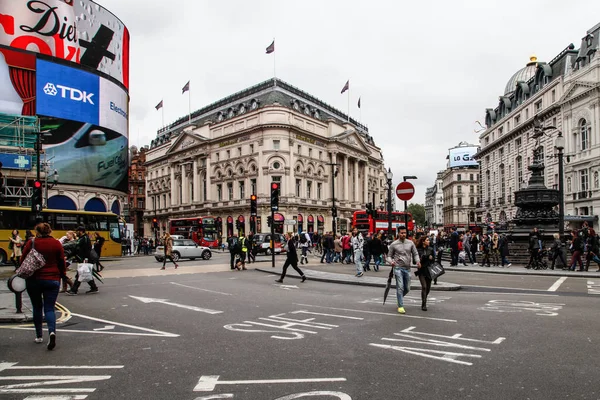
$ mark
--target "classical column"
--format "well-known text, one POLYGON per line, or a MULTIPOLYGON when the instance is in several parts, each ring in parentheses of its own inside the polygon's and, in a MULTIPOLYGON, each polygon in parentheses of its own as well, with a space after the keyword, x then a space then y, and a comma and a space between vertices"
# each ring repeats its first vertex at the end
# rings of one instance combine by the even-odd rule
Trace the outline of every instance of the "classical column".
POLYGON ((181 177, 182 193, 181 204, 186 204, 190 203, 189 198, 189 181, 188 183, 189 178, 186 175, 186 164, 181 164, 181 177))
POLYGON ((289 150, 289 175, 287 180, 288 184, 287 190, 287 196, 295 197, 295 158, 293 152, 294 147, 290 139, 289 150))
MULTIPOLYGON (((364 203, 366 203, 370 202, 369 196, 368 181, 369 177, 368 175, 369 166, 368 162, 367 162, 362 165, 364 165, 363 172, 363 182, 364 188, 363 186, 364 196, 364 203)), ((377 204, 372 204, 375 208, 378 204, 378 202, 377 204)))
POLYGON ((343 200, 348 202, 349 198, 349 189, 348 184, 349 186, 348 169, 348 156, 344 155, 343 158, 343 164, 344 184, 344 193, 343 200))
POLYGON ((359 195, 358 197, 359 189, 359 172, 358 174, 359 163, 358 159, 355 159, 354 164, 354 194, 353 192, 354 201, 357 202, 359 201, 359 195))
MULTIPOLYGON (((206 166, 205 171, 205 177, 207 192, 207 196, 203 199, 204 203, 210 202, 211 201, 217 197, 213 195, 211 183, 211 161, 210 154, 206 156, 205 162, 206 166)), ((204 204, 205 208, 208 204, 204 204)))
POLYGON ((174 163, 170 166, 171 176, 171 206, 177 205, 178 203, 177 198, 178 200, 178 186, 175 177, 175 171, 176 167, 174 163))
POLYGON ((201 186, 201 183, 199 178, 198 169, 198 163, 197 158, 194 158, 193 163, 193 191, 192 196, 191 203, 200 201, 201 186))

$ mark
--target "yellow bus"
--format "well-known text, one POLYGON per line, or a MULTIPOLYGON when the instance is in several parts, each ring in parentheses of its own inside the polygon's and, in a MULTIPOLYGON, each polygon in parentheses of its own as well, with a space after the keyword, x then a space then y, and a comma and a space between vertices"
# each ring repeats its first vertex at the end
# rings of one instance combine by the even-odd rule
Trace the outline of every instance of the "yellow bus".
MULTIPOLYGON (((106 239, 101 254, 103 256, 121 256, 122 252, 119 224, 120 220, 116 214, 105 212, 95 212, 64 210, 44 209, 41 213, 42 220, 49 223, 53 231, 52 236, 59 240, 69 230, 75 231, 80 225, 86 228, 87 233, 97 232, 106 239)), ((0 264, 6 263, 12 252, 8 249, 9 239, 14 229, 18 230, 21 238, 25 239, 26 231, 34 229, 36 222, 35 213, 32 213, 30 208, 0 206, 0 264)))

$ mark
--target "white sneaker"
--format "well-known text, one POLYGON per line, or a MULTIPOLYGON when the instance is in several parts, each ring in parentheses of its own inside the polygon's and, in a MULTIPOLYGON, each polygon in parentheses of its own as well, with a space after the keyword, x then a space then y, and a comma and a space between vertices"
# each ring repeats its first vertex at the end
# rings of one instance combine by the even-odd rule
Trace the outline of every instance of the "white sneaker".
POLYGON ((36 337, 34 340, 35 343, 39 344, 43 343, 43 338, 41 337, 36 337))

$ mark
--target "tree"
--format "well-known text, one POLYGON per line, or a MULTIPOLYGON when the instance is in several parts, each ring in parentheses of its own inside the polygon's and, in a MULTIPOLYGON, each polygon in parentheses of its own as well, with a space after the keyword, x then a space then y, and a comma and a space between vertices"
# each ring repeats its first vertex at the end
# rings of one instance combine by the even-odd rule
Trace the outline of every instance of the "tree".
POLYGON ((412 203, 408 205, 408 210, 412 215, 416 225, 421 227, 425 226, 426 217, 425 213, 425 209, 423 205, 415 203, 412 203))

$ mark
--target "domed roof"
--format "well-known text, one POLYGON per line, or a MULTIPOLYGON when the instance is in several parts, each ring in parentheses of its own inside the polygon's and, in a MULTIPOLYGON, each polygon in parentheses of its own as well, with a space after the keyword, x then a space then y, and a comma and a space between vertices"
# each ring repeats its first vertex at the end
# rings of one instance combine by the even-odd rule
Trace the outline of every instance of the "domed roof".
POLYGON ((518 81, 527 81, 534 76, 536 71, 537 65, 537 58, 534 56, 532 56, 529 63, 523 68, 518 71, 510 78, 505 87, 504 96, 508 96, 516 90, 516 85, 518 81))

